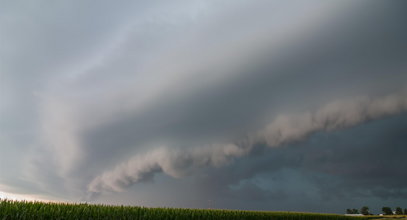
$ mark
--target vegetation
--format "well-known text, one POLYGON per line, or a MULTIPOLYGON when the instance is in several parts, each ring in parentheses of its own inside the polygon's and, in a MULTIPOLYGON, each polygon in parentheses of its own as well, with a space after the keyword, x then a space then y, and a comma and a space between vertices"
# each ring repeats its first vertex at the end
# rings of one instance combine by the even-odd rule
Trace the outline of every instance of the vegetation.
POLYGON ((382 210, 383 214, 388 215, 392 215, 393 213, 391 208, 389 207, 383 207, 382 210))
POLYGON ((347 209, 346 212, 346 214, 359 214, 359 211, 356 209, 347 209))
POLYGON ((369 208, 367 206, 363 206, 360 211, 361 214, 365 215, 369 215, 370 213, 369 212, 369 208))
MULTIPOLYGON (((382 207, 382 214, 385 215, 391 215, 394 217, 400 217, 404 218, 405 217, 407 218, 407 216, 405 216, 403 215, 407 215, 407 209, 404 209, 404 213, 403 210, 401 207, 396 207, 394 213, 393 210, 389 207, 382 207), (395 216, 396 215, 398 216, 395 216)), ((360 210, 360 214, 367 215, 365 216, 369 215, 371 217, 374 215, 369 211, 369 207, 365 206, 363 206, 360 210)), ((356 209, 346 209, 346 213, 349 214, 359 214, 359 211, 356 209)), ((370 217, 369 219, 371 219, 370 217)))
POLYGON ((402 215, 403 213, 402 208, 401 207, 397 207, 395 213, 397 215, 402 215))
POLYGON ((248 220, 253 219, 264 219, 283 220, 287 219, 294 220, 316 220, 320 219, 335 220, 368 219, 363 217, 353 217, 340 215, 286 212, 245 211, 235 210, 214 210, 192 209, 164 208, 149 208, 141 207, 119 206, 96 205, 84 204, 66 204, 54 203, 32 202, 21 202, 6 200, 0 201, 0 219, 6 220, 11 219, 101 219, 153 219, 169 219, 173 220, 194 219, 208 219, 212 220, 221 219, 223 220, 234 219, 248 220))

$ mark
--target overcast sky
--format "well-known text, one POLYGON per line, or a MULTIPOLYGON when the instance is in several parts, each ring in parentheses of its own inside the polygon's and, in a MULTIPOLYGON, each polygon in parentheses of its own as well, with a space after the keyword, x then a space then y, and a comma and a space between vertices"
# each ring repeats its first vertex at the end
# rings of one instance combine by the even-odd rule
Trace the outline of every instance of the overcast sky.
POLYGON ((343 213, 346 208, 359 208, 367 204, 376 213, 384 206, 407 206, 407 2, 402 0, 308 0, 271 1, 266 0, 104 1, 16 1, 0 0, 0 190, 3 194, 63 201, 151 206, 330 212, 343 213))

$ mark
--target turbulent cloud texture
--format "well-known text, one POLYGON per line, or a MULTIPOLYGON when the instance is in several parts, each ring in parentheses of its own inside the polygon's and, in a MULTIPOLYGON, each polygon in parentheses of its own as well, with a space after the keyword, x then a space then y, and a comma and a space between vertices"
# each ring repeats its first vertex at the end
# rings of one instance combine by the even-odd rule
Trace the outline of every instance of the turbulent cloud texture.
POLYGON ((341 212, 349 204, 360 206, 369 202, 378 207, 387 200, 406 202, 406 188, 401 176, 407 173, 393 171, 405 165, 402 158, 405 143, 407 96, 407 32, 405 27, 407 3, 398 0, 326 1, 320 0, 256 1, 123 1, 117 2, 88 0, 79 2, 49 2, 23 3, 16 1, 3 1, 0 13, 0 192, 39 196, 43 199, 77 201, 85 198, 93 202, 158 206, 282 209, 341 212), (387 156, 393 161, 380 167, 378 153, 386 149, 398 152, 387 156), (364 154, 361 149, 376 160, 375 164, 352 155, 352 151, 364 154), (336 199, 335 209, 319 205, 332 198, 336 199), (330 190, 326 185, 336 186, 336 190, 330 190), (304 201, 300 198, 309 198, 315 202, 304 201))
POLYGON ((295 115, 280 115, 264 129, 244 140, 236 141, 237 144, 233 143, 207 147, 203 146, 199 148, 190 148, 180 151, 176 149, 160 148, 144 155, 131 158, 128 162, 118 165, 114 170, 106 172, 92 181, 87 189, 91 192, 99 192, 103 189, 115 191, 122 191, 124 187, 141 181, 145 178, 149 178, 157 172, 163 172, 173 177, 181 177, 188 173, 187 171, 198 167, 207 166, 218 166, 226 163, 229 159, 242 156, 249 153, 255 145, 265 142, 267 146, 275 147, 295 141, 299 141, 314 133, 321 131, 330 131, 357 125, 364 122, 395 114, 399 114, 407 110, 407 95, 403 93, 372 99, 361 97, 350 100, 332 102, 326 105, 314 112, 295 115))

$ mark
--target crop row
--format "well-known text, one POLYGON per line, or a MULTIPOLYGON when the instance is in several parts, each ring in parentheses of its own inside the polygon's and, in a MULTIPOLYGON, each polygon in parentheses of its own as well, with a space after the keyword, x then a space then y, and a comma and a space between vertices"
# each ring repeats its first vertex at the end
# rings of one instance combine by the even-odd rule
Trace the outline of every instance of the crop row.
POLYGON ((352 217, 340 215, 306 213, 284 212, 249 211, 233 210, 220 210, 198 209, 162 208, 149 208, 143 207, 121 206, 96 205, 86 204, 69 204, 53 203, 14 201, 4 200, 0 202, 0 219, 65 219, 116 219, 155 220, 159 219, 178 220, 191 219, 214 220, 226 220, 230 219, 245 220, 261 220, 265 219, 282 220, 316 220, 320 219, 333 220, 367 219, 362 217, 352 217))

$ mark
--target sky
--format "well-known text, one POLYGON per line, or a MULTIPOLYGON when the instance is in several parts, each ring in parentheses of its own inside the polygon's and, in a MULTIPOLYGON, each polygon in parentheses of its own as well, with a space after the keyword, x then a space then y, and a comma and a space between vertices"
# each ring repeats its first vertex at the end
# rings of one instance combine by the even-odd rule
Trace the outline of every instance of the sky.
POLYGON ((407 208, 407 27, 407 2, 402 0, 311 0, 307 1, 239 0, 109 1, 105 0, 63 1, 0 1, 0 198, 37 198, 43 200, 166 207, 299 211, 343 213, 346 209, 368 206, 377 214, 383 206, 407 208))

